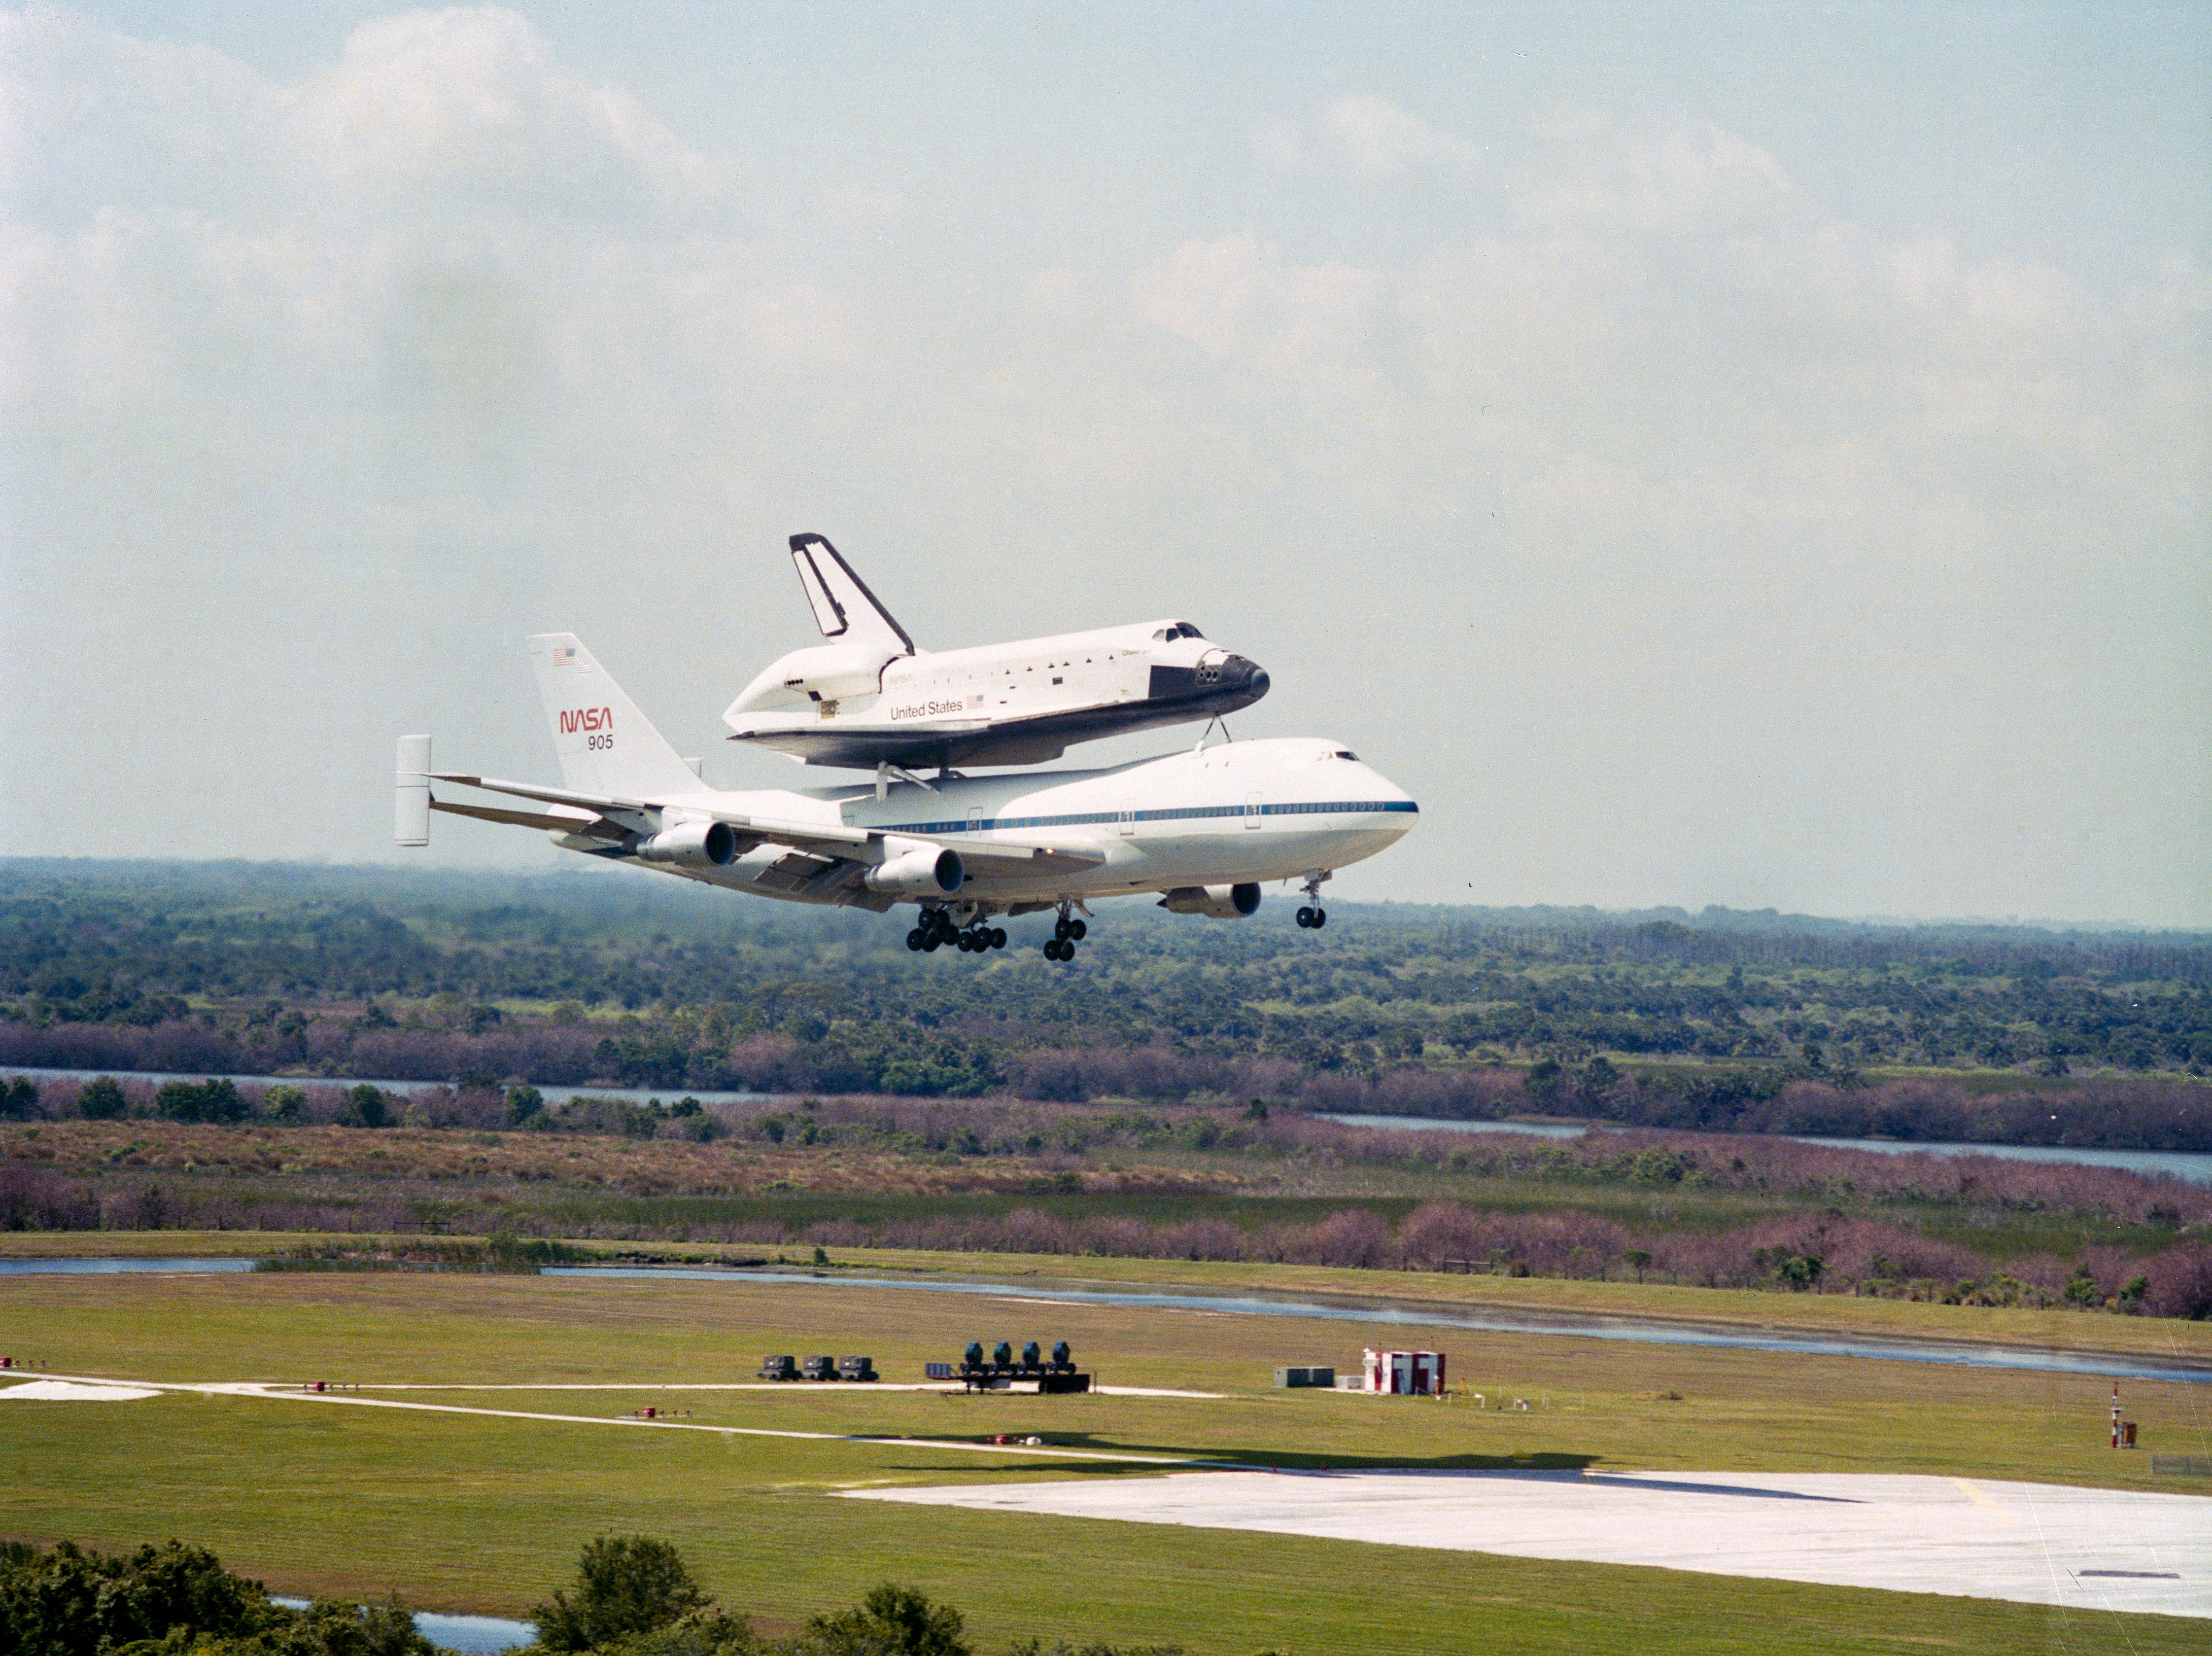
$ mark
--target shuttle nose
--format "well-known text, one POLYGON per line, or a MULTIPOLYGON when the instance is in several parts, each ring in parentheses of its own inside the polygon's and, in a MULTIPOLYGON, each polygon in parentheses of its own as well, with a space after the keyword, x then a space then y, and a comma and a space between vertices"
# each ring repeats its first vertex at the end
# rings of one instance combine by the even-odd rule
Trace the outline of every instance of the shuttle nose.
POLYGON ((1194 667, 1155 665, 1150 669, 1149 699, 1185 703, 1209 711, 1234 711, 1259 699, 1270 688, 1270 678, 1264 669, 1247 657, 1213 648, 1201 656, 1194 667))
POLYGON ((1231 682, 1248 691, 1255 699, 1265 695, 1271 685, 1270 677, 1265 669, 1255 661, 1239 655, 1232 655, 1225 665, 1231 682))

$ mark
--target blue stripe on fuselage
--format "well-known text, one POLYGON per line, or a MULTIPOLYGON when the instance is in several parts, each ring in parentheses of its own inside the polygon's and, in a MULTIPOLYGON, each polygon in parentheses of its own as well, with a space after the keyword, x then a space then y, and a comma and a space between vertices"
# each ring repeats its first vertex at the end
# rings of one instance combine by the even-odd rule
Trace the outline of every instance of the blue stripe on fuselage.
MULTIPOLYGON (((1107 811, 1017 818, 964 819, 897 825, 869 825, 872 831, 921 836, 1114 824, 1124 819, 1121 812, 1107 811)), ((1259 807, 1262 817, 1314 814, 1345 814, 1374 813, 1419 813, 1415 801, 1275 802, 1259 807)), ((1135 810, 1133 819, 1139 823, 1209 819, 1243 819, 1249 807, 1236 805, 1135 810)))

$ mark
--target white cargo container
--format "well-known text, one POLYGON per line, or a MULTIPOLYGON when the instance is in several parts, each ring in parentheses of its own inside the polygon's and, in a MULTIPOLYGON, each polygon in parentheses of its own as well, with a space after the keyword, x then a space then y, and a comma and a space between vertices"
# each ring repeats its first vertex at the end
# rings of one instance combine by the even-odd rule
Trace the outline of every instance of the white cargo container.
POLYGON ((1445 1354, 1431 1351, 1398 1351, 1366 1349, 1364 1352, 1362 1391, 1381 1394, 1436 1396, 1445 1391, 1445 1354))

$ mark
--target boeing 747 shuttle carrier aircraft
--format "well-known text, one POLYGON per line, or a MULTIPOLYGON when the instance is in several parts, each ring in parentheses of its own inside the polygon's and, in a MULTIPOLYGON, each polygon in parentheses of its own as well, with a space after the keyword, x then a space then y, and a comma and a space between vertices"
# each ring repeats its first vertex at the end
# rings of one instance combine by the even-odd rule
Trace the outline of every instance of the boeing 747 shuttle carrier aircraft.
POLYGON ((1093 898, 1154 892, 1170 911, 1233 918, 1257 910, 1263 880, 1300 880, 1307 897, 1299 923, 1324 924, 1318 889, 1334 869, 1383 851, 1415 823, 1416 803, 1338 744, 1310 739, 1228 742, 1103 769, 921 779, 882 760, 873 781, 814 788, 731 791, 708 788, 572 634, 533 636, 528 643, 563 778, 558 788, 432 770, 428 735, 399 738, 395 836, 401 846, 427 845, 432 811, 543 831, 562 848, 783 900, 887 910, 902 902, 921 906, 908 946, 931 952, 950 942, 970 953, 1006 945, 994 917, 1057 910, 1048 958, 1072 960, 1093 898), (477 803, 438 795, 433 784, 459 786, 523 803, 477 803))

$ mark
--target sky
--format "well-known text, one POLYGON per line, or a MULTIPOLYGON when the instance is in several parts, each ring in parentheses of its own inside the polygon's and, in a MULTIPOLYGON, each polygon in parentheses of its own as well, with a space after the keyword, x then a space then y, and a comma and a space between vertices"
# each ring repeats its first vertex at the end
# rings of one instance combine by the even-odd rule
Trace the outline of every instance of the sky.
MULTIPOLYGON (((520 641, 572 629, 712 782, 754 788, 836 780, 724 741, 720 709, 768 660, 817 640, 783 547, 796 531, 829 535, 926 648, 1179 616, 1268 668, 1274 689, 1231 734, 1336 739, 1421 801, 1418 830, 1330 887, 1336 898, 2212 925, 2212 8, 2100 4, 522 4, 425 10, 301 0, 120 1, 0 12, 0 641, 17 689, 0 703, 0 855, 389 861, 392 737, 429 730, 441 767, 550 781, 556 772, 520 641)), ((516 830, 441 821, 428 863, 550 868, 561 854, 516 830)), ((1069 764, 1160 752, 1195 731, 1073 749, 1069 764)))

